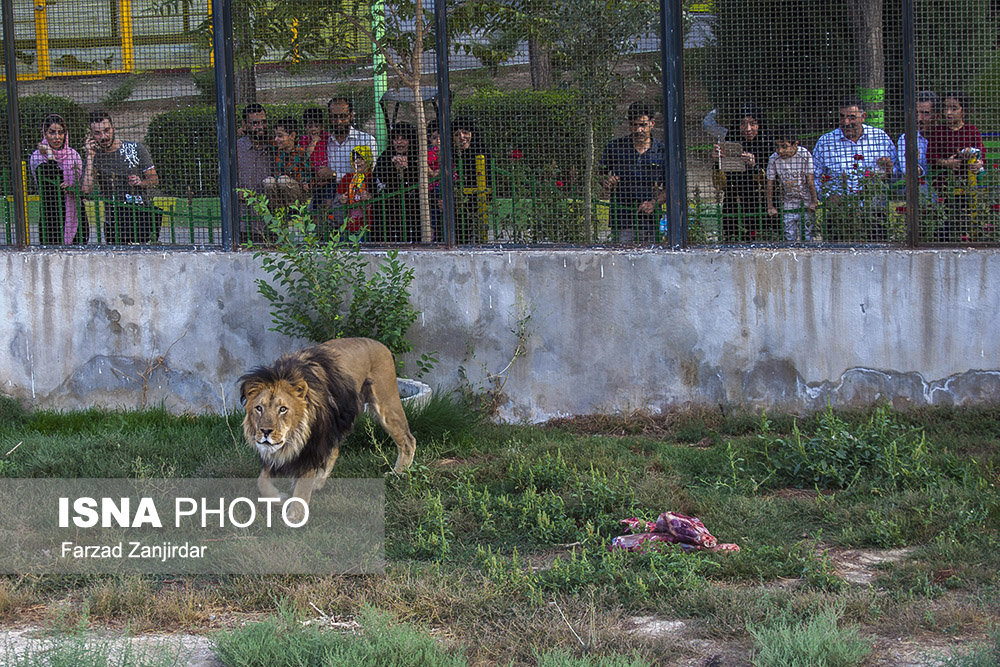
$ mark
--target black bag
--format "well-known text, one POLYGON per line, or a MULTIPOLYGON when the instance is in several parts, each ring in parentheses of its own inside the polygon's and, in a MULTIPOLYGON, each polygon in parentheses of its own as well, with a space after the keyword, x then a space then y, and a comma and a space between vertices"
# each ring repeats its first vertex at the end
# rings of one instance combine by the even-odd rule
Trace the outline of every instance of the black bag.
POLYGON ((39 244, 44 245, 57 245, 63 243, 66 211, 65 199, 66 195, 61 186, 63 179, 62 169, 57 162, 47 160, 38 166, 35 173, 38 184, 40 202, 38 227, 39 231, 39 244))

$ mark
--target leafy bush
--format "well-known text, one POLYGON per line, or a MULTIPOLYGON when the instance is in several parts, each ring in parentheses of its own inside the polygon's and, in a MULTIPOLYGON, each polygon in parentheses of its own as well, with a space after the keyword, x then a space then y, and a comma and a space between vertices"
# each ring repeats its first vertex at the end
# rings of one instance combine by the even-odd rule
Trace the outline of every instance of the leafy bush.
POLYGON ((151 120, 147 133, 145 143, 157 168, 160 190, 169 195, 186 196, 189 190, 197 196, 219 196, 218 171, 218 149, 216 111, 214 107, 190 106, 158 114, 151 120))
POLYGON ((405 335, 419 314, 409 302, 409 289, 414 271, 399 261, 397 251, 391 250, 370 276, 368 270, 369 260, 361 255, 359 235, 348 236, 345 228, 335 231, 324 242, 316 235, 316 226, 303 203, 292 206, 287 220, 284 214, 275 215, 268 208, 266 197, 241 190, 275 239, 274 252, 259 249, 255 254, 274 282, 258 279, 258 291, 273 305, 272 330, 317 342, 335 338, 361 336, 375 339, 387 346, 396 357, 413 349, 405 335))
POLYGON ((876 409, 867 421, 855 426, 849 424, 834 414, 831 406, 820 416, 819 423, 813 434, 804 434, 795 423, 791 437, 783 438, 775 436, 765 413, 761 420, 757 452, 782 480, 793 485, 827 488, 849 488, 860 479, 895 490, 914 487, 932 478, 931 462, 923 430, 900 423, 886 406, 876 409))
POLYGON ((749 625, 747 629, 754 638, 757 646, 753 661, 754 667, 852 667, 860 664, 871 652, 871 646, 857 635, 857 628, 841 630, 837 625, 841 612, 835 609, 827 609, 802 624, 794 624, 786 620, 780 620, 765 627, 749 625))
MULTIPOLYGON (((512 158, 528 172, 541 178, 556 178, 565 183, 577 181, 584 171, 586 145, 586 124, 583 119, 580 98, 584 93, 572 90, 544 91, 522 90, 509 91, 487 90, 454 102, 454 115, 470 117, 476 124, 483 141, 483 146, 501 167, 512 158)), ((599 150, 612 135, 617 118, 608 117, 595 127, 595 145, 599 150)), ((508 169, 499 167, 497 185, 500 196, 505 196, 514 185, 508 169)))

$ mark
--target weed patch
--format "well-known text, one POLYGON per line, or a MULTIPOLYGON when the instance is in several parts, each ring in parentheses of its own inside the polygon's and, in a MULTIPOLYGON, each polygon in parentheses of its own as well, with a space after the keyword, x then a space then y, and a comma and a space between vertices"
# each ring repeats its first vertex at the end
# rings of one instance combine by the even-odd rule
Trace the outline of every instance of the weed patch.
POLYGON ((936 478, 924 431, 920 428, 905 424, 896 418, 888 408, 883 406, 876 409, 868 419, 856 425, 851 425, 836 415, 830 407, 822 414, 815 429, 808 433, 803 433, 796 422, 789 437, 776 435, 766 414, 761 417, 757 454, 769 468, 774 470, 780 481, 793 486, 846 489, 860 482, 883 489, 894 490, 918 487, 936 478))
POLYGON ((857 627, 842 629, 837 626, 842 611, 828 608, 806 622, 797 623, 782 619, 766 626, 749 625, 747 630, 755 640, 755 652, 753 660, 754 667, 852 667, 860 664, 871 652, 871 646, 859 637, 857 627))

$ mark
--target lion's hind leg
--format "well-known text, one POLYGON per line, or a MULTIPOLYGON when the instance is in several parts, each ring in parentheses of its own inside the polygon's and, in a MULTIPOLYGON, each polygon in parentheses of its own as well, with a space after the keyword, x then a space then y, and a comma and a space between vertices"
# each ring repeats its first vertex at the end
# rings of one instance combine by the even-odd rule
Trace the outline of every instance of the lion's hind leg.
POLYGON ((371 408, 378 422, 389 435, 397 445, 397 459, 393 469, 395 473, 401 474, 409 468, 415 455, 416 441, 409 428, 405 413, 403 409, 394 377, 391 386, 377 386, 370 379, 365 382, 362 388, 362 396, 371 408))

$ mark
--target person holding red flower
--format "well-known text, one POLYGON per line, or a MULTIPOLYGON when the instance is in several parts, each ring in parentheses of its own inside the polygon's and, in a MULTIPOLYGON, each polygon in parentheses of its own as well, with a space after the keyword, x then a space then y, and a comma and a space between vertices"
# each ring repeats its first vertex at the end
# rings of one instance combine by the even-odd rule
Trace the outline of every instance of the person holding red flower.
POLYGON ((953 226, 957 226, 966 231, 971 230, 977 174, 983 169, 984 142, 977 127, 964 121, 969 107, 968 96, 963 92, 957 91, 944 94, 942 113, 943 124, 933 129, 928 138, 928 163, 934 174, 933 184, 939 193, 948 213, 943 222, 935 231, 935 240, 941 242, 954 241, 953 226))
POLYGON ((825 222, 824 239, 828 241, 843 241, 858 240, 848 231, 859 222, 851 218, 863 214, 867 231, 865 240, 875 242, 887 242, 886 205, 883 197, 865 198, 865 193, 873 189, 881 190, 897 169, 897 148, 884 130, 865 124, 866 114, 862 101, 849 97, 838 104, 839 127, 819 138, 812 152, 814 165, 814 179, 824 202, 825 222), (858 207, 848 206, 849 198, 860 200, 858 207))

